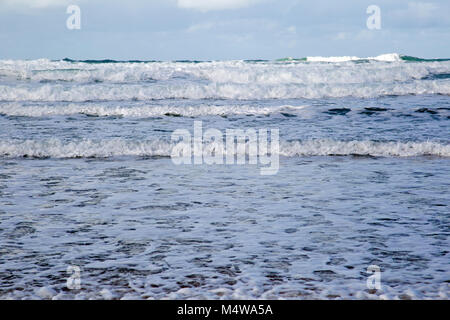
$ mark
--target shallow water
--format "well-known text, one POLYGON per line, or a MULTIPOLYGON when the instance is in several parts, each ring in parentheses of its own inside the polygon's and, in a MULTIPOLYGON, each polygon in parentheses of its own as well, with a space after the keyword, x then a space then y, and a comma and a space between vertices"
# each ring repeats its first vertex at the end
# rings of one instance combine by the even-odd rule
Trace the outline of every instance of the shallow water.
POLYGON ((285 298, 289 299, 322 298, 447 299, 450 292, 449 250, 450 112, 450 80, 434 76, 450 71, 450 62, 352 62, 336 63, 308 62, 114 63, 99 64, 41 61, 1 61, 0 69, 0 298, 52 298, 56 299, 121 298, 161 299, 166 298, 285 298), (192 131, 194 122, 200 120, 205 128, 267 128, 280 130, 280 167, 277 175, 261 176, 259 165, 175 165, 170 158, 172 131, 182 128, 192 131), (369 290, 366 285, 368 265, 381 267, 381 290, 369 290), (67 289, 68 265, 81 267, 81 289, 67 289))

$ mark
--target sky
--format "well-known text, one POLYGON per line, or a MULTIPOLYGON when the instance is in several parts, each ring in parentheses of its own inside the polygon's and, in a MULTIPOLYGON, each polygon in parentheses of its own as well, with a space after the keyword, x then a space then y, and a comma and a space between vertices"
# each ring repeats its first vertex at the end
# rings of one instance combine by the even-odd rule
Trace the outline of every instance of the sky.
POLYGON ((397 53, 426 58, 450 58, 450 0, 419 1, 403 0, 316 0, 312 1, 298 0, 102 0, 0 0, 0 59, 26 59, 49 58, 139 60, 215 60, 299 58, 309 56, 354 56, 365 57, 388 53, 397 53), (366 22, 370 15, 366 11, 371 4, 380 7, 381 29, 368 29, 366 22), (69 5, 79 5, 81 21, 80 29, 68 29, 65 22, 72 14, 66 12, 69 5))

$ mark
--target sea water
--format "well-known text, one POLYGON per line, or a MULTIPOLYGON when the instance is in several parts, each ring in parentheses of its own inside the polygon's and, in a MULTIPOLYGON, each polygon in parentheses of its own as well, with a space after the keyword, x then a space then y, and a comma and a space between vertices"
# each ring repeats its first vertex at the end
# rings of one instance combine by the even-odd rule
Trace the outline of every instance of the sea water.
POLYGON ((362 59, 355 57, 314 57, 268 61, 148 61, 0 60, 0 298, 112 299, 306 299, 317 298, 448 299, 450 292, 449 247, 450 207, 450 60, 440 59, 428 60, 394 54, 362 59), (171 159, 172 133, 178 129, 193 130, 195 121, 201 121, 204 129, 279 129, 279 170, 275 175, 262 176, 257 164, 176 165, 171 159), (380 289, 370 289, 367 284, 371 264, 380 267, 380 289))

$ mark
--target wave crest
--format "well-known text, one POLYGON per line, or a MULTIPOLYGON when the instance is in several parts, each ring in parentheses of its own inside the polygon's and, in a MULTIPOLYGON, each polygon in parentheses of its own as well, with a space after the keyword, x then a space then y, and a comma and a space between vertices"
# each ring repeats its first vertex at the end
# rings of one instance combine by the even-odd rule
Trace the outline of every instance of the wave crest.
MULTIPOLYGON (((117 138, 108 140, 94 140, 86 139, 74 141, 63 141, 59 139, 49 139, 40 141, 32 140, 13 140, 0 142, 0 157, 69 158, 102 158, 124 156, 147 156, 170 157, 174 143, 163 140, 154 140, 136 141, 117 138)), ((362 141, 340 141, 325 139, 315 139, 303 141, 281 141, 279 155, 286 157, 319 156, 346 156, 353 155, 383 157, 408 157, 427 156, 450 157, 450 144, 444 144, 430 141, 422 142, 392 142, 362 141)), ((204 151, 212 150, 211 145, 205 144, 204 151)))
POLYGON ((450 62, 443 59, 416 61, 397 54, 388 54, 370 58, 346 57, 310 57, 300 61, 218 61, 187 63, 183 62, 121 62, 115 61, 87 62, 37 60, 28 61, 10 60, 0 60, 0 101, 70 101, 175 99, 249 99, 332 98, 352 96, 366 98, 388 95, 432 94, 450 94, 450 62))
POLYGON ((233 83, 225 84, 211 83, 207 84, 187 83, 147 86, 139 85, 123 85, 119 86, 103 85, 80 85, 68 87, 61 85, 45 85, 37 87, 23 86, 0 86, 0 100, 12 102, 17 101, 66 101, 77 102, 96 101, 153 100, 176 99, 226 99, 249 100, 286 99, 308 98, 306 99, 354 97, 368 98, 392 95, 404 95, 433 94, 450 95, 450 80, 430 80, 424 81, 417 80, 404 83, 384 83, 334 84, 320 84, 304 85, 288 84, 274 85, 240 84, 233 83))
POLYGON ((0 104, 0 114, 10 116, 40 117, 49 116, 84 114, 91 116, 111 116, 143 118, 149 117, 168 116, 199 117, 199 116, 216 115, 222 116, 231 115, 266 115, 283 112, 283 111, 290 112, 304 108, 307 106, 294 106, 288 105, 265 107, 246 105, 223 105, 225 106, 213 105, 183 106, 134 106, 130 107, 112 106, 108 106, 96 104, 76 104, 72 103, 65 106, 43 106, 39 105, 29 106, 23 106, 17 103, 12 103, 8 104, 0 104))

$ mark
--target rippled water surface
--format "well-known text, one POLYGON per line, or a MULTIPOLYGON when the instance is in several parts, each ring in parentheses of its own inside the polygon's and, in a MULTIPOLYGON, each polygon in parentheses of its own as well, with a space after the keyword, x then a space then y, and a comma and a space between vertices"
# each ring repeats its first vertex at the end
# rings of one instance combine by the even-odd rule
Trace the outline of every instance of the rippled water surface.
POLYGON ((450 86, 448 61, 405 61, 394 55, 390 61, 303 62, 201 62, 94 63, 67 61, 0 61, 0 298, 108 299, 219 298, 285 298, 289 299, 326 298, 448 299, 450 275, 449 265, 450 187, 450 86), (280 167, 277 175, 261 176, 259 165, 175 165, 171 159, 171 133, 177 129, 193 130, 194 121, 202 121, 203 129, 254 128, 280 129, 280 167), (369 290, 366 285, 368 265, 381 267, 381 290, 369 290), (80 266, 81 289, 67 289, 68 266, 80 266))

